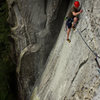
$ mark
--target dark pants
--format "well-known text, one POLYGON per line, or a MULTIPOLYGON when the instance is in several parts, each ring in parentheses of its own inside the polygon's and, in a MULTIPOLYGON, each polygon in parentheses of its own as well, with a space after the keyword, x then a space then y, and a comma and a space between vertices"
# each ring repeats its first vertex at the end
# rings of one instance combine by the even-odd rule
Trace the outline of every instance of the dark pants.
POLYGON ((66 22, 66 27, 67 25, 69 29, 70 28, 72 27, 73 18, 68 18, 68 20, 66 22))

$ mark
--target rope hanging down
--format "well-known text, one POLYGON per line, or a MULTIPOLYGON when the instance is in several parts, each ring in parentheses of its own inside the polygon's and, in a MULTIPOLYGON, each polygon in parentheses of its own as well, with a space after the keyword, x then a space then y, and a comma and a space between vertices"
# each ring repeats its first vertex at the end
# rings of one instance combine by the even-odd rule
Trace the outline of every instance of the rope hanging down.
POLYGON ((86 28, 84 28, 80 33, 79 29, 78 32, 84 42, 90 51, 96 56, 95 60, 99 69, 100 69, 100 66, 98 61, 97 58, 100 58, 100 56, 98 56, 98 54, 92 50, 85 40, 84 39, 81 34, 85 29, 86 31, 86 28))
MULTIPOLYGON (((100 56, 98 56, 98 54, 91 49, 89 45, 88 45, 84 39, 81 34, 85 29, 86 31, 86 28, 85 28, 80 32, 78 31, 79 34, 86 45, 90 50, 96 57, 95 60, 99 69, 100 69, 100 66, 97 58, 99 58, 100 60, 100 56)), ((86 9, 84 8, 85 13, 86 13, 86 9)), ((100 70, 97 71, 100 73, 100 70)), ((81 6, 82 8, 82 5, 81 6)))
POLYGON ((79 29, 78 32, 84 42, 88 48, 96 57, 100 58, 100 56, 98 56, 96 52, 94 52, 86 42, 82 36, 81 33, 85 30, 87 29, 85 27, 80 33, 79 29))

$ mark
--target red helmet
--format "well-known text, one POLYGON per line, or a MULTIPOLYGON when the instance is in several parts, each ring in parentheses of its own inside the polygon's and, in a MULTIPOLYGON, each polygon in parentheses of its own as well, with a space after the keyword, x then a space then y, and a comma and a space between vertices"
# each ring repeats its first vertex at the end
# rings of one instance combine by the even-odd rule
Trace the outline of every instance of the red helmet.
POLYGON ((75 1, 74 4, 74 5, 77 9, 80 5, 79 1, 75 1))

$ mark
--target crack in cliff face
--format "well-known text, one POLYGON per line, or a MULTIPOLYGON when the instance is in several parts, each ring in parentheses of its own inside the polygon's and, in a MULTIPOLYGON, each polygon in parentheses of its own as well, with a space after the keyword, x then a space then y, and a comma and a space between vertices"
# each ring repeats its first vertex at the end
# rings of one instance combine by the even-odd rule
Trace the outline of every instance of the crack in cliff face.
POLYGON ((78 69, 77 72, 76 72, 74 77, 72 81, 71 80, 72 85, 74 81, 77 76, 77 75, 79 71, 83 66, 84 65, 87 63, 88 59, 88 58, 85 60, 80 64, 78 69))
MULTIPOLYGON (((87 59, 81 62, 78 69, 75 74, 75 75, 72 80, 68 90, 70 91, 71 88, 79 72, 83 66, 87 63, 88 59, 87 57, 87 59)), ((67 93, 67 97, 66 95, 63 99, 63 100, 67 100, 67 98, 68 94, 70 93, 67 93)), ((74 92, 73 97, 75 94, 74 92)))
POLYGON ((44 13, 47 14, 46 10, 47 8, 47 0, 44 0, 44 7, 45 5, 44 9, 44 13))

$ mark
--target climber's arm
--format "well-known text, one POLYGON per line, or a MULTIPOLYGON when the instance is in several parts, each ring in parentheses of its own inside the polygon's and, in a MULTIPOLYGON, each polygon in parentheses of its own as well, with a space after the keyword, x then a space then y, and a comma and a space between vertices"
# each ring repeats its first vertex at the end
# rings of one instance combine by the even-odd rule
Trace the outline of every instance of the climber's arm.
POLYGON ((78 11, 80 12, 72 12, 73 15, 76 16, 83 12, 83 10, 78 11))

